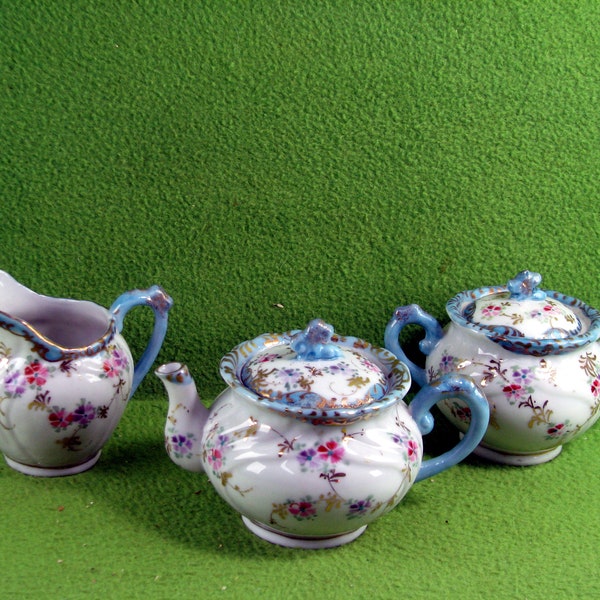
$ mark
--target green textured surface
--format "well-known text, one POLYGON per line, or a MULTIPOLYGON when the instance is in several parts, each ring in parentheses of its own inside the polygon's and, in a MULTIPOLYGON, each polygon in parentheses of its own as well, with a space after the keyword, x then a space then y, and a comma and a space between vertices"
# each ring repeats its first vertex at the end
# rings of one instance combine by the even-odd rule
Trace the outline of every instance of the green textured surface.
MULTIPOLYGON (((543 273, 544 284, 600 307, 598 185, 600 158, 600 5, 596 2, 349 2, 16 2, 0 0, 0 209, 2 241, 0 267, 40 293, 93 300, 108 307, 123 290, 160 283, 176 300, 160 359, 187 361, 208 404, 220 390, 218 359, 235 344, 264 332, 301 327, 318 315, 342 332, 382 344, 384 327, 396 305, 416 302, 443 320, 445 301, 461 289, 503 283, 524 267, 543 273)), ((0 465, 3 523, 0 539, 0 590, 6 598, 328 597, 499 598, 598 598, 600 428, 594 428, 547 465, 524 469, 493 466, 473 460, 415 486, 400 506, 374 524, 354 543, 332 551, 296 551, 268 545, 247 532, 202 476, 185 473, 170 463, 161 446, 166 401, 156 377, 145 379, 96 467, 84 475, 55 480, 31 479, 0 465)), ((128 317, 125 334, 135 355, 143 349, 151 318, 141 310, 128 317)), ((453 440, 453 432, 442 424, 427 443, 432 452, 453 440)))

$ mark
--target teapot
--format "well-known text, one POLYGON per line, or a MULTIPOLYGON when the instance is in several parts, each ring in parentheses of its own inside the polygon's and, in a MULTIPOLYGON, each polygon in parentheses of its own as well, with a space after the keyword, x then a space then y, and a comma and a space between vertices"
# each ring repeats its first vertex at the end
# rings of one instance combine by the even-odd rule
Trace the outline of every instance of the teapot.
POLYGON ((127 292, 118 297, 109 310, 89 301, 57 298, 37 294, 19 283, 4 271, 0 271, 0 449, 8 465, 19 472, 36 476, 60 476, 80 473, 91 468, 99 459, 102 448, 116 426, 130 398, 155 360, 165 335, 171 299, 159 286, 127 292), (154 311, 154 327, 145 351, 135 366, 129 349, 121 333, 125 316, 134 306, 147 305, 154 311))
MULTIPOLYGON (((513 465, 534 465, 552 460, 560 453, 565 443, 579 436, 596 422, 600 414, 600 313, 581 301, 558 292, 540 289, 541 274, 523 270, 503 286, 487 287, 461 292, 447 302, 446 309, 451 321, 445 329, 430 315, 415 304, 397 307, 385 330, 385 347, 407 364, 415 381, 421 386, 449 373, 469 375, 485 393, 491 410, 488 428, 475 454, 497 463, 513 465), (408 324, 417 324, 426 331, 419 347, 425 358, 425 369, 410 361, 400 345, 399 334, 408 324)), ((446 396, 438 405, 441 412, 461 431, 465 431, 470 420, 469 409, 462 400, 446 396)))
POLYGON ((411 385, 410 370, 391 353, 357 338, 337 335, 330 324, 315 318, 304 330, 265 334, 239 344, 222 358, 219 371, 227 386, 208 410, 201 402, 187 367, 177 362, 161 365, 156 372, 168 391, 169 406, 165 429, 165 444, 168 455, 178 465, 192 472, 205 472, 220 496, 239 513, 248 529, 262 539, 283 546, 301 548, 329 548, 355 540, 373 520, 395 508, 413 483, 441 472, 465 458, 479 442, 488 422, 489 410, 485 398, 468 377, 449 375, 422 389, 408 407, 403 400, 411 385), (422 435, 431 431, 434 422, 428 409, 447 395, 462 397, 471 409, 472 421, 462 441, 439 457, 423 460, 422 435))

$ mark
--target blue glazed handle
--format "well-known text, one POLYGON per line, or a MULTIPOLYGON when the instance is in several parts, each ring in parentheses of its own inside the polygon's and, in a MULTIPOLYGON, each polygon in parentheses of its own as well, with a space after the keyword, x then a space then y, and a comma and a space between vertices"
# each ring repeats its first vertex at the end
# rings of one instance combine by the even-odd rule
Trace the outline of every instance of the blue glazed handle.
POLYGON ((413 379, 421 388, 427 384, 426 371, 412 362, 406 355, 400 346, 399 337, 402 330, 406 325, 415 324, 422 326, 425 330, 426 334, 424 339, 420 341, 419 347, 425 356, 429 355, 443 336, 443 331, 441 326, 435 318, 424 311, 416 304, 401 306, 396 309, 392 318, 386 325, 384 341, 385 348, 389 350, 408 366, 413 379))
POLYGON ((156 285, 144 290, 134 290, 126 292, 117 298, 110 308, 115 320, 117 331, 121 332, 126 314, 133 308, 137 306, 149 306, 153 310, 155 318, 154 325, 151 337, 141 357, 135 366, 130 397, 134 394, 137 388, 149 370, 157 356, 165 336, 168 322, 168 312, 172 305, 172 300, 160 286, 156 285))
POLYGON ((471 418, 468 430, 460 441, 450 450, 438 456, 424 461, 415 480, 419 481, 437 474, 460 462, 470 454, 481 441, 486 431, 489 421, 490 412, 489 405, 485 397, 470 377, 448 374, 421 389, 409 405, 409 412, 424 436, 433 429, 433 417, 429 411, 431 407, 447 396, 462 398, 467 404, 471 413, 471 418))

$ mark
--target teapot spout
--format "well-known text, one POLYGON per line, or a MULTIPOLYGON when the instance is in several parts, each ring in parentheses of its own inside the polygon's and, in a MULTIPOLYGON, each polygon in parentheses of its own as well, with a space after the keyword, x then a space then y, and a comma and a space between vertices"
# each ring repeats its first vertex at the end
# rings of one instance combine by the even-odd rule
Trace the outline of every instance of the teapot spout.
POLYGON ((209 411, 202 403, 197 392, 195 383, 186 365, 176 362, 164 364, 158 368, 155 373, 163 383, 168 393, 169 406, 165 429, 165 448, 172 461, 179 466, 189 471, 196 472, 203 472, 202 455, 202 437, 204 426, 208 418, 209 411))

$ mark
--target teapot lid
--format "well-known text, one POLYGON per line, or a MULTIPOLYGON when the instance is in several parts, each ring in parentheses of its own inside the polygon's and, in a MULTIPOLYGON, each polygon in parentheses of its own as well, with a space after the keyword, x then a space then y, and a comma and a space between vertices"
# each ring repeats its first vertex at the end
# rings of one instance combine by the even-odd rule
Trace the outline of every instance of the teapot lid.
POLYGON ((316 318, 304 329, 281 334, 266 334, 238 346, 221 360, 221 374, 230 386, 255 400, 266 404, 271 408, 322 424, 348 423, 393 403, 404 396, 410 387, 410 375, 406 366, 387 350, 374 347, 360 339, 336 335, 332 326, 316 318))
POLYGON ((600 313, 576 299, 551 291, 539 289, 542 277, 538 272, 522 271, 505 286, 490 287, 460 293, 447 303, 448 314, 454 322, 481 332, 504 347, 517 353, 538 355, 558 354, 583 345, 598 338, 600 331, 600 313))

